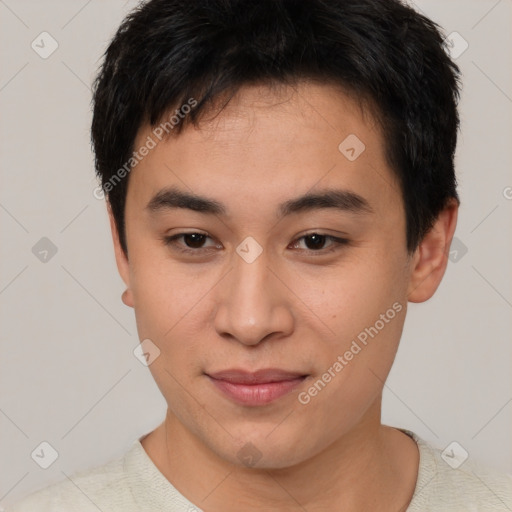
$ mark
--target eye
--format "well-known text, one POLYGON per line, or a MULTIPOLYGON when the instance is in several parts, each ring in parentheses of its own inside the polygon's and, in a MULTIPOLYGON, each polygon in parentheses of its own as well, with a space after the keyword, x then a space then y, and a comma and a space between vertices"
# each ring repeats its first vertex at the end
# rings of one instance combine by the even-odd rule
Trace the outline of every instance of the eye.
POLYGON ((206 233, 196 232, 190 232, 186 233, 179 233, 168 237, 164 237, 163 242, 164 240, 165 245, 172 246, 178 246, 177 240, 182 239, 185 244, 185 248, 181 247, 177 247, 177 250, 183 253, 199 253, 199 249, 208 249, 212 247, 212 246, 204 248, 203 245, 206 239, 210 238, 206 233))
POLYGON ((302 236, 294 243, 293 247, 296 247, 302 239, 306 246, 306 251, 323 254, 333 252, 340 248, 340 246, 346 245, 350 242, 347 239, 341 238, 315 232, 302 236), (327 245, 327 249, 324 248, 326 241, 331 241, 331 245, 327 245))
MULTIPOLYGON (((205 241, 212 238, 208 234, 199 232, 189 232, 185 233, 180 233, 167 237, 162 238, 166 246, 171 246, 181 253, 190 254, 199 254, 202 252, 217 248, 223 248, 216 245, 204 246, 205 241), (177 242, 181 239, 185 246, 177 242)), ((349 243, 349 240, 315 232, 316 233, 310 233, 299 238, 292 244, 292 248, 297 248, 301 241, 305 241, 306 249, 299 249, 307 252, 323 254, 330 253, 349 243), (332 243, 325 250, 325 245, 328 240, 332 243)))

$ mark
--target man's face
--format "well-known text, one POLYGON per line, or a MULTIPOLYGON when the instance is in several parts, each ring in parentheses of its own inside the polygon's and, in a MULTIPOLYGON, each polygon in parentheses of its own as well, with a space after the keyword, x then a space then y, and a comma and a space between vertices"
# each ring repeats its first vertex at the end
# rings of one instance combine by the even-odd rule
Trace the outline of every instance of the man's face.
MULTIPOLYGON (((277 93, 261 87, 244 88, 217 117, 207 116, 198 128, 188 127, 178 136, 159 142, 131 172, 126 204, 128 261, 121 265, 135 311, 140 340, 150 339, 161 352, 149 367, 167 402, 170 412, 184 428, 220 457, 237 464, 253 449, 257 466, 280 468, 307 460, 359 428, 373 428, 380 420, 380 393, 395 356, 405 316, 410 267, 405 238, 405 217, 399 185, 385 158, 381 129, 347 96, 332 87, 302 84, 295 94, 291 88, 277 93), (297 378, 292 383, 245 385, 213 379, 211 375, 227 370, 258 371, 266 368, 292 373, 273 380, 297 378), (166 192, 173 190, 218 202, 224 211, 212 213, 176 206, 166 192), (289 205, 303 195, 316 195, 338 191, 338 208, 321 201, 289 205), (182 233, 200 233, 173 239, 169 238, 182 233)), ((134 149, 157 137, 146 127, 139 132, 134 149)))

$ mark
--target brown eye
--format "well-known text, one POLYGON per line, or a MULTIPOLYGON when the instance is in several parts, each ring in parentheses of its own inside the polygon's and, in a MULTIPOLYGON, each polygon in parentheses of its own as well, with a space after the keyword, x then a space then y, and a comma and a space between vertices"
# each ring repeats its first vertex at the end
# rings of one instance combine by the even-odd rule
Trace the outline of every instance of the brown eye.
POLYGON ((201 248, 207 236, 199 233, 190 233, 182 235, 184 241, 186 246, 192 248, 201 248))
POLYGON ((349 240, 319 233, 312 233, 303 236, 295 242, 294 247, 297 247, 303 240, 306 247, 304 250, 313 253, 318 253, 323 254, 332 252, 349 243, 349 240), (327 241, 332 242, 325 249, 325 245, 327 241))
POLYGON ((308 249, 316 250, 321 249, 322 249, 327 239, 327 237, 323 235, 316 234, 312 234, 304 237, 305 243, 308 249))
POLYGON ((171 247, 179 252, 191 254, 205 252, 215 247, 213 246, 203 246, 208 239, 212 239, 207 234, 198 232, 189 232, 187 233, 179 233, 171 236, 165 237, 163 239, 164 244, 171 247), (180 238, 183 241, 180 243, 180 238))

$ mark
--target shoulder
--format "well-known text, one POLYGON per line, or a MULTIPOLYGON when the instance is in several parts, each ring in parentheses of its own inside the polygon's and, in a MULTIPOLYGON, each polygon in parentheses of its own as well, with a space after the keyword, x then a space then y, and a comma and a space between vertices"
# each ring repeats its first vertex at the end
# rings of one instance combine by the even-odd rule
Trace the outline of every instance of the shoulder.
POLYGON ((133 511, 133 499, 131 495, 124 464, 126 455, 112 460, 103 465, 75 473, 58 482, 33 492, 7 509, 7 512, 84 512, 103 510, 129 512, 133 511))
POLYGON ((469 512, 508 511, 512 510, 512 475, 497 471, 471 458, 460 444, 454 442, 444 450, 434 447, 411 432, 402 430, 417 442, 420 454, 420 462, 416 488, 407 512, 426 512, 430 511, 445 512, 462 510, 469 512))

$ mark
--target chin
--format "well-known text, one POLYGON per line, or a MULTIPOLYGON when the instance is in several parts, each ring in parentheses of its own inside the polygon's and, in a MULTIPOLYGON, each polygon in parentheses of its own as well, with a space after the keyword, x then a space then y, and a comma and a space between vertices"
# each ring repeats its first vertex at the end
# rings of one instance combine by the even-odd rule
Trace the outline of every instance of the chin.
POLYGON ((253 424, 246 432, 240 432, 235 437, 231 446, 223 446, 219 455, 237 466, 258 469, 281 469, 293 466, 301 462, 306 458, 304 442, 306 435, 284 429, 277 434, 279 428, 274 425, 270 428, 255 429, 253 424), (296 449, 301 445, 301 450, 296 449))

